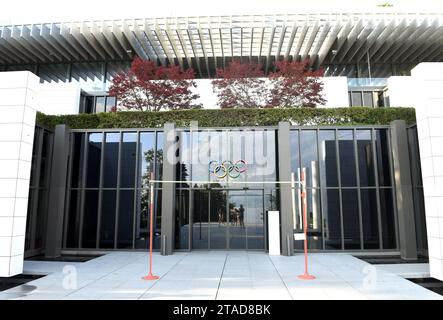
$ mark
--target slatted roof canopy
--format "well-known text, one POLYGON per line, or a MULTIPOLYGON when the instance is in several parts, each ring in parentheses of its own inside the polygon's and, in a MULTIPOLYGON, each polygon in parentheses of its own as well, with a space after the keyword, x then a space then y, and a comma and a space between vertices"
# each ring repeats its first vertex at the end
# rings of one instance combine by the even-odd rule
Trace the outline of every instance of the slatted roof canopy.
MULTIPOLYGON (((232 58, 263 63, 266 72, 273 67, 272 61, 284 58, 301 60, 309 58, 314 67, 325 65, 352 64, 369 61, 375 64, 408 64, 426 61, 443 61, 443 14, 396 13, 344 14, 302 14, 181 17, 51 23, 0 26, 0 64, 38 64, 89 61, 131 60, 134 55, 155 61, 161 65, 178 64, 184 68, 192 66, 200 77, 207 77, 214 73, 216 68, 223 68, 232 58)), ((81 78, 80 70, 77 74, 81 78)))

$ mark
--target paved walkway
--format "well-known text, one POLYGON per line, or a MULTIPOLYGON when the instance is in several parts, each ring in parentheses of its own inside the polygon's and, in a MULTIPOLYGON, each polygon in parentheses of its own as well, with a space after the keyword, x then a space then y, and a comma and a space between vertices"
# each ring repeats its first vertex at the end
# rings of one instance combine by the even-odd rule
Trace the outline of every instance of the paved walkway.
POLYGON ((42 278, 0 293, 0 299, 181 299, 323 299, 442 299, 443 297, 380 267, 371 265, 350 255, 342 253, 318 253, 310 255, 310 272, 318 278, 312 281, 298 280, 297 275, 303 273, 303 256, 299 254, 293 257, 271 256, 261 252, 227 251, 198 252, 179 253, 169 256, 154 255, 154 273, 162 277, 157 281, 145 281, 140 278, 147 273, 147 254, 138 252, 116 252, 82 263, 57 262, 53 263, 29 261, 25 262, 25 271, 43 273, 46 268, 50 274, 42 278))

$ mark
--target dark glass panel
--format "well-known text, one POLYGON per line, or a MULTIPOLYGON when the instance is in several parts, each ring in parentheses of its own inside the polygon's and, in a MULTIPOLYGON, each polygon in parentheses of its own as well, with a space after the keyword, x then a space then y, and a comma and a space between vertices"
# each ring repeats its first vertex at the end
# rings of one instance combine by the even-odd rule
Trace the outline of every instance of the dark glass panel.
POLYGON ((78 248, 79 244, 78 240, 79 234, 80 209, 81 207, 81 191, 73 190, 70 194, 68 223, 67 228, 67 239, 66 246, 69 248, 78 248))
POLYGON ((36 233, 35 244, 34 248, 39 249, 44 247, 45 238, 45 233, 47 220, 48 204, 48 189, 40 189, 38 195, 38 199, 36 223, 36 233))
POLYGON ((247 231, 247 249, 264 249, 264 216, 263 199, 261 191, 258 195, 249 195, 249 191, 246 199, 247 203, 245 207, 244 218, 244 223, 246 227, 247 231))
POLYGON ((386 189, 380 189, 380 197, 381 215, 382 233, 383 245, 383 249, 396 249, 395 219, 394 215, 393 198, 392 191, 391 187, 386 189))
POLYGON ((176 206, 177 210, 176 210, 175 235, 175 249, 189 249, 189 206, 190 202, 189 195, 189 190, 177 190, 176 195, 176 206))
MULTIPOLYGON (((319 180, 318 163, 317 140, 317 134, 316 130, 301 130, 300 133, 301 159, 301 164, 302 168, 306 168, 306 183, 307 187, 319 187, 319 180)), ((295 171, 296 177, 297 175, 297 171, 295 171)))
POLYGON ((389 154, 389 148, 388 141, 389 137, 387 129, 380 129, 376 131, 376 147, 377 163, 379 175, 379 186, 392 186, 391 180, 391 176, 389 154))
POLYGON ((341 236, 341 225, 340 208, 339 191, 332 189, 328 189, 323 191, 323 215, 325 246, 326 250, 338 249, 338 250, 342 249, 341 236))
POLYGON ((121 149, 120 164, 120 186, 123 188, 134 188, 135 184, 136 165, 137 143, 137 133, 131 132, 123 132, 123 137, 121 149))
POLYGON ((291 167, 293 173, 294 171, 296 175, 300 167, 299 146, 299 131, 297 130, 291 130, 290 133, 291 154, 291 167))
POLYGON ((361 203, 362 217, 363 231, 364 249, 380 249, 379 232, 379 227, 378 222, 376 190, 374 189, 361 189, 361 203))
MULTIPOLYGON (((135 248, 148 248, 150 233, 150 188, 142 189, 137 191, 137 202, 135 222, 136 227, 135 234, 135 248)), ((161 234, 161 211, 162 191, 155 189, 154 192, 154 206, 153 229, 153 246, 155 249, 160 248, 161 234)))
POLYGON ((120 190, 120 196, 119 200, 120 202, 119 206, 118 221, 118 231, 117 244, 118 248, 125 248, 129 249, 132 248, 133 236, 134 202, 134 190, 120 190))
POLYGON ((356 170, 353 135, 353 130, 339 130, 338 135, 340 168, 341 184, 342 187, 353 187, 357 185, 356 174, 356 170))
POLYGON ((103 187, 108 188, 116 188, 117 184, 117 180, 119 157, 119 149, 120 133, 106 133, 105 140, 104 150, 103 177, 103 187))
POLYGON ((360 225, 357 189, 343 189, 342 192, 343 216, 344 238, 344 245, 345 249, 361 249, 360 225))
POLYGON ((84 152, 84 133, 75 133, 71 136, 73 143, 73 153, 71 157, 72 162, 71 181, 71 187, 73 188, 82 187, 82 175, 83 169, 82 171, 84 152))
POLYGON ((155 194, 154 211, 154 228, 153 245, 154 249, 159 249, 161 244, 161 225, 162 203, 162 190, 155 190, 154 196, 155 194))
MULTIPOLYGON (((244 223, 245 211, 250 209, 245 207, 246 205, 246 196, 244 191, 234 192, 236 191, 229 191, 229 198, 228 210, 229 216, 228 220, 229 228, 229 249, 246 249, 246 229, 244 223)), ((225 248, 226 246, 224 228, 211 228, 211 248, 225 248)), ((213 205, 211 196, 211 222, 212 220, 212 216, 215 211, 215 214, 221 205, 213 205)))
POLYGON ((83 221, 82 248, 96 248, 97 226, 98 201, 98 196, 99 192, 95 190, 86 190, 85 193, 85 197, 84 214, 83 221))
POLYGON ((103 137, 102 133, 91 133, 88 138, 88 142, 89 146, 88 146, 87 179, 87 188, 95 188, 99 187, 100 171, 100 166, 102 147, 102 137, 103 137))
POLYGON ((116 191, 103 190, 102 193, 101 221, 100 240, 99 248, 114 248, 115 230, 116 201, 116 191))
POLYGON ((337 157, 336 145, 335 136, 335 130, 319 130, 319 153, 320 173, 321 187, 338 187, 337 157))
POLYGON ((360 186, 375 186, 375 173, 373 151, 371 136, 371 130, 357 130, 356 133, 357 147, 358 157, 358 161, 360 180, 360 186))
POLYGON ((321 209, 320 202, 321 204, 321 199, 320 195, 321 193, 320 189, 307 189, 307 207, 308 229, 308 245, 310 249, 322 249, 322 226, 321 209))
POLYGON ((210 191, 210 215, 209 219, 210 225, 210 249, 226 249, 228 244, 227 242, 228 228, 232 225, 233 221, 230 216, 227 215, 226 208, 226 191, 210 191))
POLYGON ((193 217, 192 234, 193 249, 209 249, 209 217, 208 213, 209 203, 209 199, 208 192, 205 191, 195 190, 193 196, 193 217))

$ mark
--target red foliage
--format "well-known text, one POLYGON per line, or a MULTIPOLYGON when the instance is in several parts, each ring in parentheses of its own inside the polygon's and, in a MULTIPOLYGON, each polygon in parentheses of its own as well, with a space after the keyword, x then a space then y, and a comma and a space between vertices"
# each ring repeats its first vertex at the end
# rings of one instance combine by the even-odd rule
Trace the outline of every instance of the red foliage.
POLYGON ((319 104, 324 104, 325 102, 322 96, 321 92, 323 88, 323 83, 319 80, 323 75, 323 70, 315 71, 310 71, 309 68, 310 63, 308 60, 300 62, 296 61, 289 62, 288 60, 284 60, 275 62, 277 71, 269 75, 271 82, 271 91, 268 105, 271 107, 315 107, 319 104))
POLYGON ((150 111, 158 111, 162 109, 170 109, 168 110, 181 109, 199 108, 202 106, 194 102, 200 95, 192 93, 191 87, 197 87, 194 78, 194 71, 190 68, 183 72, 179 66, 156 66, 154 62, 141 59, 137 57, 132 62, 130 70, 125 73, 120 73, 114 77, 109 90, 109 95, 117 97, 120 105, 125 109, 132 109, 150 111))
POLYGON ((212 81, 214 92, 216 92, 219 100, 219 104, 221 108, 232 108, 236 107, 245 108, 251 108, 262 107, 266 105, 266 85, 263 79, 264 75, 260 65, 251 63, 252 64, 242 64, 237 60, 233 60, 226 69, 217 69, 216 76, 218 78, 212 81))

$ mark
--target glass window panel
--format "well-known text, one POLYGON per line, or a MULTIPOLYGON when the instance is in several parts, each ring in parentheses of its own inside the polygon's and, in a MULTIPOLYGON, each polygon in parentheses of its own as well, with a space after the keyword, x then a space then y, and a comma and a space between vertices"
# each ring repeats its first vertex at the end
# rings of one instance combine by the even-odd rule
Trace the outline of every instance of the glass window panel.
POLYGON ((323 191, 324 196, 322 197, 323 211, 323 223, 324 227, 323 231, 325 240, 325 249, 328 250, 335 250, 333 249, 342 250, 341 235, 341 225, 340 208, 339 191, 335 189, 328 189, 323 191))
POLYGON ((66 246, 69 248, 78 248, 79 246, 78 240, 79 234, 80 209, 81 207, 81 191, 73 190, 70 195, 69 207, 69 211, 67 231, 67 238, 66 246))
POLYGON ((115 188, 117 185, 117 180, 119 157, 119 151, 120 133, 106 133, 105 140, 104 150, 103 177, 103 187, 108 188, 115 188))
POLYGON ((114 97, 107 96, 106 99, 106 112, 111 112, 115 111, 116 103, 116 98, 114 97))
POLYGON ((363 105, 362 96, 361 92, 352 92, 352 106, 361 106, 363 105))
MULTIPOLYGON (((222 161, 220 158, 220 154, 221 132, 217 131, 211 132, 211 136, 207 131, 201 131, 197 132, 192 132, 191 136, 192 142, 192 181, 207 181, 209 176, 209 161, 222 161)), ((194 187, 199 187, 204 184, 193 183, 194 187)), ((211 173, 211 180, 216 179, 211 173)))
MULTIPOLYGON (((244 225, 244 220, 246 201, 245 191, 234 192, 236 191, 229 191, 229 198, 228 210, 229 218, 228 216, 229 234, 229 249, 246 249, 246 229, 244 225)), ((226 235, 225 228, 222 227, 218 228, 211 228, 211 248, 226 248, 226 235)), ((219 208, 226 208, 222 205, 227 202, 220 201, 220 203, 213 203, 212 196, 213 192, 211 195, 211 221, 215 220, 215 216, 219 208)))
POLYGON ((361 186, 375 186, 375 172, 372 142, 371 137, 371 130, 357 130, 356 133, 358 160, 360 183, 361 186))
POLYGON ((73 147, 73 154, 71 158, 72 159, 71 184, 71 188, 76 188, 81 186, 82 175, 82 171, 84 151, 84 133, 75 133, 72 135, 73 147))
POLYGON ((363 92, 363 105, 368 107, 372 107, 374 106, 373 101, 373 93, 371 92, 363 92))
POLYGON ((382 228, 383 249, 396 249, 395 219, 394 214, 393 200, 392 189, 390 188, 381 188, 380 191, 381 220, 382 228))
POLYGON ((189 200, 190 202, 189 194, 189 190, 177 190, 176 195, 176 206, 177 210, 175 226, 176 230, 175 235, 175 249, 189 249, 189 200))
MULTIPOLYGON (((156 161, 156 174, 157 180, 162 180, 163 174, 163 168, 164 140, 164 136, 163 132, 157 132, 157 140, 156 161)), ((161 183, 160 183, 156 185, 158 186, 156 187, 161 187, 161 183)))
POLYGON ((356 174, 356 169, 354 149, 353 132, 352 130, 338 130, 339 156, 340 163, 341 185, 343 187, 352 187, 357 185, 356 174))
POLYGON ((119 203, 118 222, 118 240, 117 244, 118 248, 125 248, 129 249, 132 248, 133 238, 134 200, 134 190, 121 190, 120 193, 119 203))
POLYGON ((321 221, 322 223, 321 214, 321 209, 320 205, 321 201, 320 196, 321 192, 320 189, 307 189, 307 207, 308 229, 308 245, 310 249, 322 249, 322 237, 321 239, 322 231, 321 221))
POLYGON ((105 112, 105 97, 96 97, 95 106, 95 113, 100 113, 105 112))
MULTIPOLYGON (((210 215, 209 219, 210 225, 210 249, 226 249, 228 245, 227 241, 228 233, 228 228, 233 225, 234 222, 233 217, 227 214, 226 207, 226 191, 211 191, 210 194, 210 215)), ((246 246, 246 239, 244 239, 244 243, 246 246)))
MULTIPOLYGON (((319 181, 320 179, 318 169, 317 139, 317 130, 301 130, 300 133, 301 159, 302 168, 306 168, 306 183, 307 187, 319 187, 319 181)), ((297 177, 297 173, 295 172, 295 173, 297 177)))
POLYGON ((337 157, 336 145, 335 136, 335 130, 319 130, 319 150, 320 178, 322 187, 338 187, 337 157))
POLYGON ((101 223, 100 226, 101 227, 100 234, 100 248, 114 248, 115 230, 116 201, 116 191, 104 190, 102 193, 101 223))
POLYGON ((379 186, 392 186, 391 179, 390 163, 389 154, 389 149, 388 140, 389 138, 387 129, 380 129, 376 131, 376 146, 377 164, 379 176, 379 186))
POLYGON ((247 249, 264 249, 264 216, 263 199, 261 191, 259 195, 249 195, 249 191, 246 197, 247 203, 245 207, 244 218, 244 223, 246 227, 247 231, 247 249))
POLYGON ((343 218, 344 238, 344 249, 361 249, 360 228, 360 221, 359 216, 358 203, 357 190, 351 189, 342 189, 343 218))
POLYGON ((154 222, 154 226, 153 245, 154 249, 159 249, 161 244, 161 226, 162 204, 162 190, 158 189, 160 190, 155 190, 154 194, 155 198, 154 207, 155 208, 154 215, 155 213, 154 222))
POLYGON ((153 167, 156 155, 155 148, 155 132, 141 132, 140 135, 140 143, 138 156, 139 158, 139 167, 138 186, 146 190, 149 186, 150 175, 154 168, 153 167))
POLYGON ((136 164, 137 144, 137 133, 133 132, 123 132, 120 161, 120 186, 123 188, 133 188, 135 185, 136 164))
MULTIPOLYGON (((190 178, 191 172, 191 152, 192 154, 191 145, 191 135, 189 131, 185 131, 180 133, 180 137, 179 160, 177 164, 177 168, 176 173, 177 180, 184 181, 189 181, 191 177, 190 178)), ((185 183, 181 183, 179 187, 189 187, 189 184, 185 183)))
POLYGON ((86 190, 85 193, 85 200, 84 209, 82 243, 82 248, 96 248, 97 225, 98 209, 98 190, 86 190))
POLYGON ((103 137, 102 133, 90 133, 88 139, 88 157, 87 168, 88 166, 87 173, 87 188, 95 188, 99 187, 100 171, 100 166, 102 147, 102 137, 103 137))
POLYGON ((376 190, 374 189, 361 189, 361 205, 362 215, 363 231, 364 249, 380 249, 379 234, 379 227, 378 222, 376 190))
POLYGON ((208 212, 209 204, 209 197, 207 192, 198 190, 195 189, 193 197, 193 221, 192 228, 193 238, 192 236, 193 249, 209 249, 209 216, 208 212))

